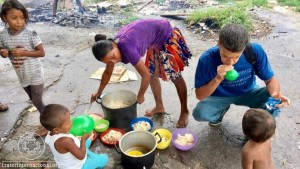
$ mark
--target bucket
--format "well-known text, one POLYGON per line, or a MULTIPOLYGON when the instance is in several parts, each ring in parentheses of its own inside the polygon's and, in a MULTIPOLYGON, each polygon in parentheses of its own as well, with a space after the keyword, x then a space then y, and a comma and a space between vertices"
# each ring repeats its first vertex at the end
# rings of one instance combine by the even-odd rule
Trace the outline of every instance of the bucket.
POLYGON ((107 93, 101 97, 96 98, 96 102, 102 105, 103 112, 105 119, 107 119, 110 123, 110 127, 119 128, 120 128, 126 131, 129 131, 130 123, 131 120, 137 117, 137 97, 133 92, 125 90, 119 90, 107 93))
POLYGON ((127 133, 120 139, 119 143, 119 147, 120 148, 116 147, 117 152, 121 154, 121 162, 122 166, 126 169, 149 169, 153 166, 155 159, 155 152, 157 144, 157 143, 156 139, 153 134, 147 131, 131 131, 127 133), (131 155, 130 152, 134 152, 133 154, 137 155, 138 156, 131 155))

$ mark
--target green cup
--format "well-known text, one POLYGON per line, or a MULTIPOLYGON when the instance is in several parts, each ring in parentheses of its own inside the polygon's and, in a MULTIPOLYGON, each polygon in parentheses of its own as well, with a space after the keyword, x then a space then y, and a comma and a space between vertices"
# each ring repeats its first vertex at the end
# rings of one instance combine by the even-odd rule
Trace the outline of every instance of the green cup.
POLYGON ((233 70, 228 71, 225 76, 225 78, 229 81, 233 81, 237 79, 239 75, 237 71, 235 69, 231 69, 233 70))

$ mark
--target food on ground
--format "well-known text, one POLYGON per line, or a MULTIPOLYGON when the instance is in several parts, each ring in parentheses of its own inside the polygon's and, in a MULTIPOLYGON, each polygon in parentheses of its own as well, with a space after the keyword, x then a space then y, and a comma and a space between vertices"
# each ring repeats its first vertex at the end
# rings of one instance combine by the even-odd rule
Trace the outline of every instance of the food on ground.
POLYGON ((141 151, 133 150, 131 151, 130 151, 126 154, 130 156, 137 157, 144 155, 141 151))
POLYGON ((186 146, 190 145, 194 143, 194 138, 192 134, 184 134, 186 135, 177 134, 177 139, 176 137, 175 143, 176 143, 182 146, 186 146))
POLYGON ((118 131, 112 130, 111 130, 106 134, 104 135, 102 139, 105 143, 112 144, 116 144, 117 140, 118 142, 122 136, 122 133, 118 131))
POLYGON ((147 131, 151 129, 151 126, 149 122, 144 121, 140 121, 138 122, 133 124, 133 130, 138 130, 147 131))
POLYGON ((89 115, 94 121, 98 121, 99 120, 104 118, 100 116, 100 113, 99 115, 93 114, 89 114, 89 115))
POLYGON ((96 130, 100 130, 106 128, 107 126, 108 125, 102 123, 96 126, 95 127, 96 130))
POLYGON ((120 100, 111 100, 107 105, 108 108, 115 109, 124 108, 130 106, 130 104, 120 100))

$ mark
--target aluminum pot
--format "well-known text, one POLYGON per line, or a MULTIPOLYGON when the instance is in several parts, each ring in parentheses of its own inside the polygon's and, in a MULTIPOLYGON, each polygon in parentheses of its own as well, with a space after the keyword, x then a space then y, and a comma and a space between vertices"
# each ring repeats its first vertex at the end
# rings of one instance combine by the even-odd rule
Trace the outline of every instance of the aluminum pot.
POLYGON ((157 144, 157 142, 155 136, 151 133, 147 131, 131 131, 127 133, 120 139, 119 144, 119 149, 117 146, 116 149, 121 155, 121 163, 124 168, 125 169, 149 169, 153 166, 155 159, 155 152, 157 144), (132 150, 138 150, 140 151, 144 154, 136 157, 126 154, 132 150))
POLYGON ((118 91, 109 92, 96 99, 96 102, 102 105, 103 112, 105 117, 110 123, 110 127, 119 128, 124 129, 122 130, 128 131, 130 126, 130 121, 135 118, 137 117, 137 97, 133 92, 125 90, 116 90, 118 91))

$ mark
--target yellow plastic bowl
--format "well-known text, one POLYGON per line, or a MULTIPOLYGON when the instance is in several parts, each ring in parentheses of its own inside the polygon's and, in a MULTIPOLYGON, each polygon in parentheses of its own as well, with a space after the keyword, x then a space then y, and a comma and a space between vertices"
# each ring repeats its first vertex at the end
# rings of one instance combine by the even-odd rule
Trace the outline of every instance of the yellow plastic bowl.
POLYGON ((172 134, 169 130, 165 129, 158 129, 153 132, 153 133, 156 138, 158 144, 157 145, 157 149, 165 149, 169 146, 172 139, 172 134))

